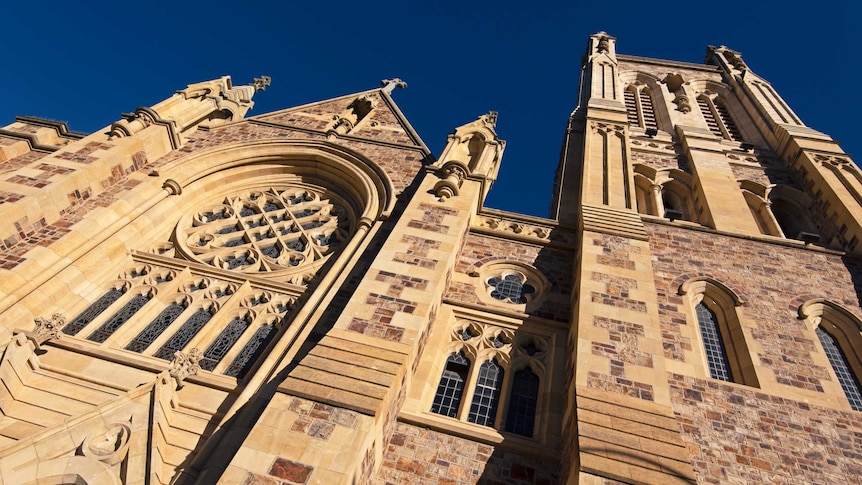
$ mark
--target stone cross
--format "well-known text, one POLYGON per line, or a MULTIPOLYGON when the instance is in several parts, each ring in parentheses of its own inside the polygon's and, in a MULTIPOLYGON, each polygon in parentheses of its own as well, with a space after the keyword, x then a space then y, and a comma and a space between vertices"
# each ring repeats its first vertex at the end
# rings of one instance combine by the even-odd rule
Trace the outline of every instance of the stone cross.
POLYGON ((407 83, 403 81, 399 78, 395 78, 391 79, 387 79, 381 80, 381 86, 383 87, 383 91, 390 94, 397 88, 407 88, 407 83))
POLYGON ((254 78, 254 82, 249 84, 255 88, 255 91, 264 91, 267 87, 271 85, 271 77, 265 75, 258 78, 254 78))

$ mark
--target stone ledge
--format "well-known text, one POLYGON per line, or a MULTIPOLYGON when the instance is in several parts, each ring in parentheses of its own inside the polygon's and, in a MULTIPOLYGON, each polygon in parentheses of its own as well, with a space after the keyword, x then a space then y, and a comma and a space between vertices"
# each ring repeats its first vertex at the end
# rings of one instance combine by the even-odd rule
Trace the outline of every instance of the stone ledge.
POLYGON ((622 236, 640 240, 649 240, 643 223, 639 214, 632 211, 615 209, 606 207, 582 205, 580 218, 583 231, 591 231, 622 236))

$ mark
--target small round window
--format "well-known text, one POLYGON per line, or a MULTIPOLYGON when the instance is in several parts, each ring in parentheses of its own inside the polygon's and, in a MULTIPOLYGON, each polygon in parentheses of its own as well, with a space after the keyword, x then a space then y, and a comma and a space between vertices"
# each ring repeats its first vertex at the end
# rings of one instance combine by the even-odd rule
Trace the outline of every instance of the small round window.
POLYGON ((504 302, 516 304, 522 304, 526 303, 536 295, 536 288, 532 285, 528 283, 526 276, 519 272, 509 271, 487 279, 491 297, 504 302))

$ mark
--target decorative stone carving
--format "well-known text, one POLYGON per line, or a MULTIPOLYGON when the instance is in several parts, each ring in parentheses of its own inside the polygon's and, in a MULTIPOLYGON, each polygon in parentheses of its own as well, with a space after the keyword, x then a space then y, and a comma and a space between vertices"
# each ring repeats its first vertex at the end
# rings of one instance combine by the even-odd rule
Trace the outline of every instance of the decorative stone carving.
POLYGON ((604 122, 599 122, 593 121, 590 125, 593 131, 597 132, 610 133, 615 132, 621 135, 625 130, 625 126, 621 124, 608 123, 604 122))
POLYGON ((481 228, 485 228, 490 229, 496 232, 504 232, 524 237, 531 239, 535 239, 543 241, 548 241, 551 233, 551 228, 538 226, 497 218, 480 216, 476 221, 476 225, 481 228))
POLYGON ((495 128, 498 117, 498 111, 490 111, 486 114, 479 117, 480 120, 491 128, 495 128))
POLYGON ((819 162, 823 165, 840 166, 851 164, 851 161, 847 158, 835 156, 831 156, 819 154, 814 155, 814 159, 819 162))
POLYGON ((249 84, 255 88, 255 91, 265 91, 266 87, 271 86, 271 77, 269 76, 263 75, 259 78, 254 78, 253 82, 249 84))
POLYGON ((45 342, 53 339, 57 339, 61 338, 61 329, 66 323, 65 317, 59 313, 54 313, 50 320, 38 316, 34 320, 36 327, 27 334, 27 338, 35 343, 37 350, 45 342))
POLYGON ((603 36, 599 38, 599 41, 597 45, 597 52, 601 53, 605 53, 609 52, 609 40, 608 36, 603 36))
POLYGON ((122 461, 128 452, 130 443, 131 427, 131 423, 125 422, 123 423, 113 423, 108 425, 107 429, 101 432, 89 435, 83 442, 80 447, 80 454, 86 457, 98 460, 112 466, 122 461))
POLYGON ((199 374, 201 367, 199 363, 204 354, 197 348, 192 348, 188 354, 181 351, 175 351, 174 358, 171 362, 171 367, 168 373, 176 380, 178 389, 182 387, 184 379, 190 376, 199 374))
POLYGON ((689 113, 691 110, 690 102, 683 86, 685 81, 680 73, 670 73, 661 81, 666 84, 670 92, 674 94, 673 103, 677 105, 677 110, 685 114, 689 113))
POLYGON ((385 79, 381 81, 382 90, 387 93, 390 94, 397 88, 407 89, 407 83, 403 81, 399 78, 394 78, 392 79, 385 79))
POLYGON ((448 198, 459 195, 459 190, 468 172, 467 168, 462 163, 455 161, 450 161, 445 163, 438 173, 442 179, 435 184, 433 191, 440 201, 444 201, 448 198))
POLYGON ((163 184, 162 188, 166 189, 170 195, 178 195, 182 194, 182 186, 178 182, 173 179, 167 179, 163 184))
POLYGON ((364 119, 368 116, 375 107, 375 100, 372 96, 365 95, 355 99, 339 114, 333 116, 334 123, 330 130, 342 135, 349 133, 364 119))

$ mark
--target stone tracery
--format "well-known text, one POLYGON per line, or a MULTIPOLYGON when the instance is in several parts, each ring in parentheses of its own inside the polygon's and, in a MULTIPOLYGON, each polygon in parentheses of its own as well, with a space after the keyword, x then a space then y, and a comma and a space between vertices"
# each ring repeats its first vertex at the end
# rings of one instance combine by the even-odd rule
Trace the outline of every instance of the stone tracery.
POLYGON ((176 230, 176 239, 181 252, 185 257, 225 269, 249 273, 257 272, 294 273, 316 263, 321 263, 348 238, 351 218, 343 204, 328 198, 319 190, 296 186, 264 191, 252 191, 226 197, 222 202, 182 219, 176 230))

